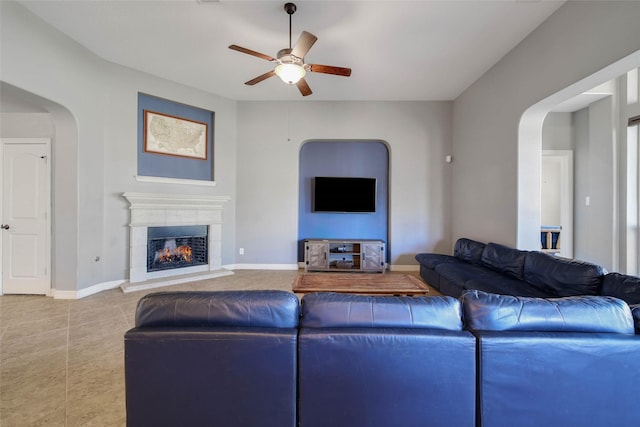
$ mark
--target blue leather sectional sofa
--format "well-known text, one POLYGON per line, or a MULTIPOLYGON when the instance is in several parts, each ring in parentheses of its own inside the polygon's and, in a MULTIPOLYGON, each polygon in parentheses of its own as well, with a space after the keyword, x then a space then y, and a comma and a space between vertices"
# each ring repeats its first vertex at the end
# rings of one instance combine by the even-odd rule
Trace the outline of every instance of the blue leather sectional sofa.
POLYGON ((460 299, 444 296, 422 297, 369 296, 326 293, 306 294, 300 303, 294 294, 282 291, 229 291, 225 292, 175 292, 151 294, 140 299, 136 314, 136 327, 125 334, 125 361, 127 424, 131 426, 183 426, 276 427, 507 426, 637 426, 640 419, 640 407, 636 402, 640 389, 640 335, 633 327, 640 328, 640 308, 633 312, 624 301, 612 297, 592 296, 546 299, 505 296, 476 291, 468 292, 460 299))
POLYGON ((519 250, 495 243, 484 243, 465 238, 461 238, 456 242, 453 255, 425 253, 415 255, 420 265, 420 275, 430 285, 445 295, 457 297, 470 290, 479 290, 491 293, 519 296, 549 298, 585 295, 605 295, 620 298, 631 304, 640 304, 640 278, 616 273, 607 273, 605 269, 598 265, 580 261, 563 259, 540 252, 519 250))

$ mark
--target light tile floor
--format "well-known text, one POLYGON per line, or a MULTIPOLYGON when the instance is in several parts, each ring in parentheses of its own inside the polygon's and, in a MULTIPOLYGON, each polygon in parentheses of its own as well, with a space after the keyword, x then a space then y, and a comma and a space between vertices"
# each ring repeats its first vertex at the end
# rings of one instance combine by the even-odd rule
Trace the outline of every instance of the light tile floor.
POLYGON ((49 297, 8 295, 0 296, 0 426, 125 426, 124 347, 123 333, 134 326, 135 307, 140 298, 150 292, 173 290, 226 290, 275 289, 289 290, 298 271, 269 271, 239 270, 233 275, 197 282, 125 294, 118 288, 77 300, 55 300, 49 297))

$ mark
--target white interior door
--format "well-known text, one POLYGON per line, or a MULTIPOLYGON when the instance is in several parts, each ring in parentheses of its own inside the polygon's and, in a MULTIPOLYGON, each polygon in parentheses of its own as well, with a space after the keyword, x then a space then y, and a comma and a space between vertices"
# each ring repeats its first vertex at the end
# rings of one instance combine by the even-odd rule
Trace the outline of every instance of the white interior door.
POLYGON ((2 292, 8 294, 49 294, 51 289, 50 280, 50 222, 49 218, 50 202, 50 141, 46 139, 3 139, 0 145, 2 161, 2 198, 1 202, 2 242, 1 252, 2 258, 2 292))

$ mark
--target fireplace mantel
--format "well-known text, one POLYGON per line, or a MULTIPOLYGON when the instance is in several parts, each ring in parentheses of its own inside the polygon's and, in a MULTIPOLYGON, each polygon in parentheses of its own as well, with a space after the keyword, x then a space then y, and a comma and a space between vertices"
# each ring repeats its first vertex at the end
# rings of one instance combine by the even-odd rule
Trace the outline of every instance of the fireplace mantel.
POLYGON ((128 292, 187 282, 228 275, 233 273, 221 268, 222 240, 222 215, 225 203, 231 199, 227 196, 216 196, 126 192, 121 195, 129 202, 130 218, 130 267, 129 282, 122 285, 123 291, 128 292), (188 268, 153 272, 147 272, 147 235, 148 227, 169 226, 178 226, 180 225, 207 225, 209 229, 209 260, 208 265, 188 268))
POLYGON ((230 200, 230 197, 226 196, 187 195, 175 194, 147 193, 141 193, 127 192, 122 195, 131 204, 131 208, 150 207, 156 206, 162 208, 169 206, 173 206, 200 207, 208 209, 222 209, 224 203, 230 200))

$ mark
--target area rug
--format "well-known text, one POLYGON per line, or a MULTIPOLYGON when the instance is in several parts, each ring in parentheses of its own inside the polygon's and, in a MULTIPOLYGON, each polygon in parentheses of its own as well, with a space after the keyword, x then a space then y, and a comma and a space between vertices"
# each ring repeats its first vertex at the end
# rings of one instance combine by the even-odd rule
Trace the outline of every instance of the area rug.
POLYGON ((412 295, 423 295, 429 292, 428 286, 416 277, 411 275, 390 273, 386 274, 374 273, 311 273, 299 274, 294 280, 292 288, 294 293, 328 292, 371 294, 412 295))

